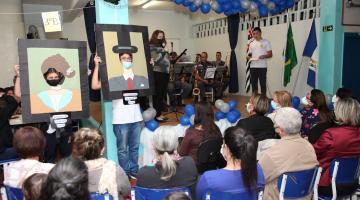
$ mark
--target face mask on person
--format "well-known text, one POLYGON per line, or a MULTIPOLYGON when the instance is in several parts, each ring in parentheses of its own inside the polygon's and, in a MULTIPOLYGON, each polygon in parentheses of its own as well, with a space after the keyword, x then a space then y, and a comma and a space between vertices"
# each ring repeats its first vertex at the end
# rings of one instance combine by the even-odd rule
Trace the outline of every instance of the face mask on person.
POLYGON ((247 103, 246 105, 246 109, 248 113, 252 113, 251 112, 253 109, 253 105, 251 103, 247 103))
POLYGON ((310 105, 309 104, 309 102, 306 96, 305 96, 301 99, 301 103, 306 106, 310 105))
POLYGON ((53 80, 46 80, 47 83, 51 86, 55 87, 55 86, 59 85, 60 81, 59 79, 55 79, 53 80))
POLYGON ((132 62, 125 61, 123 62, 122 63, 123 67, 126 69, 130 69, 132 66, 132 62))
POLYGON ((276 103, 273 99, 271 102, 271 107, 275 110, 279 108, 281 107, 277 104, 279 103, 276 103))

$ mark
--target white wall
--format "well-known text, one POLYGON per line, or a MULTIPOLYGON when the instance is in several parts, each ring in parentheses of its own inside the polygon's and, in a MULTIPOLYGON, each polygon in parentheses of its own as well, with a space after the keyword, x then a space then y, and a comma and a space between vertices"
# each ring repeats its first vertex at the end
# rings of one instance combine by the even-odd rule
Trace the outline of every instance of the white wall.
MULTIPOLYGON (((13 71, 13 64, 19 63, 18 58, 17 38, 24 38, 25 33, 24 32, 24 24, 21 15, 0 15, 0 27, 2 27, 0 33, 0 37, 2 40, 0 51, 1 70, 0 81, 0 87, 5 87, 13 85, 13 75, 15 75, 13 71)), ((1 0, 0 13, 7 13, 11 12, 16 13, 22 12, 22 0, 1 0)))
MULTIPOLYGON (((179 41, 178 53, 186 48, 188 49, 187 54, 192 56, 194 52, 194 46, 191 39, 191 25, 190 16, 186 14, 179 12, 172 11, 168 11, 148 10, 140 9, 138 10, 129 10, 129 23, 135 25, 139 25, 148 26, 149 37, 151 37, 152 32, 157 29, 163 30, 165 33, 167 38, 171 40, 179 41)), ((194 57, 191 58, 194 59, 194 57)))

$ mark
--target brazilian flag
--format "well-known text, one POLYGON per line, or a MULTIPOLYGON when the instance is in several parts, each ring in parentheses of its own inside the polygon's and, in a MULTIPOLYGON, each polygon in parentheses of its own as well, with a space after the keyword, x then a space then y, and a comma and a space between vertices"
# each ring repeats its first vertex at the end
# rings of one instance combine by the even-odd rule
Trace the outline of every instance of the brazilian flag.
POLYGON ((283 85, 286 86, 290 81, 292 69, 297 65, 297 59, 295 45, 294 43, 292 29, 291 24, 289 24, 287 35, 287 40, 285 52, 285 64, 283 80, 283 85))

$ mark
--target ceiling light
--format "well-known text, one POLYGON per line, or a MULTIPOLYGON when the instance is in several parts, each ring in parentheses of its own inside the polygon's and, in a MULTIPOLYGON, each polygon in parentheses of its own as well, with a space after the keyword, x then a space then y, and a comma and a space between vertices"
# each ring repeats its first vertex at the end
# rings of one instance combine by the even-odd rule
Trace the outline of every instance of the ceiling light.
POLYGON ((147 8, 155 5, 159 3, 159 1, 151 0, 153 1, 150 1, 143 5, 142 8, 146 9, 147 8))

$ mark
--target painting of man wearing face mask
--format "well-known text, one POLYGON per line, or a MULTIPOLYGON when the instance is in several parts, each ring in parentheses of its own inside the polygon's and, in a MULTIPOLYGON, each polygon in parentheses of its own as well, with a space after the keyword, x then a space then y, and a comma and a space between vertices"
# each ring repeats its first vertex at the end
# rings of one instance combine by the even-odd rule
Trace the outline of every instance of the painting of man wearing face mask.
POLYGON ((114 46, 113 51, 118 54, 122 69, 122 74, 121 76, 117 76, 110 79, 109 80, 109 87, 110 91, 134 90, 144 89, 148 89, 149 88, 149 84, 148 79, 144 76, 135 74, 133 68, 133 57, 133 53, 137 53, 137 48, 133 46, 129 47, 114 46))
POLYGON ((64 112, 71 111, 81 111, 82 107, 81 102, 81 97, 80 90, 75 89, 69 89, 62 87, 64 82, 75 77, 76 72, 69 64, 61 54, 56 54, 51 56, 44 60, 41 66, 41 73, 46 84, 46 89, 40 92, 31 95, 31 110, 33 114, 38 113, 64 112))

